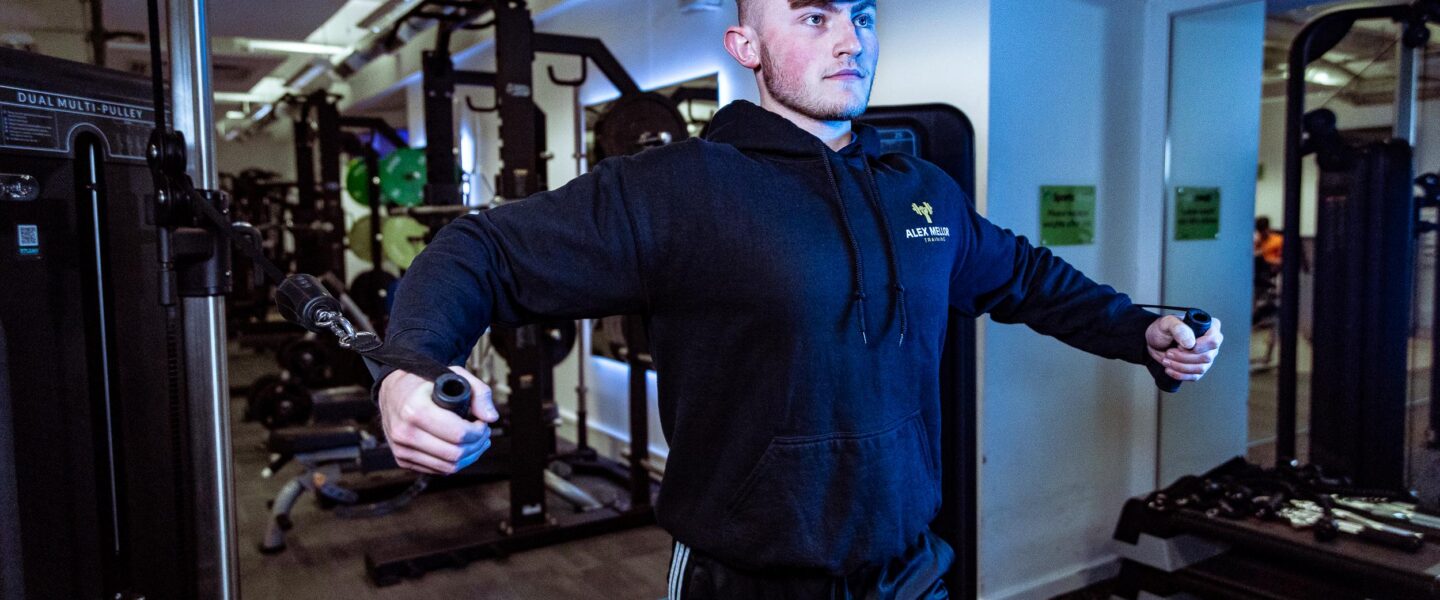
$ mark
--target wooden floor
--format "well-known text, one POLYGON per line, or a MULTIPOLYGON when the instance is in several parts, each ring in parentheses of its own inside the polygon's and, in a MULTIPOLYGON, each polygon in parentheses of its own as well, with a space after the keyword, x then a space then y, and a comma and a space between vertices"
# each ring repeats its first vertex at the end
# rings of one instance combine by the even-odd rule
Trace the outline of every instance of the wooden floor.
MULTIPOLYGON (((478 598, 502 600, 547 599, 581 599, 652 600, 664 597, 672 539, 663 531, 653 526, 516 554, 504 560, 478 562, 461 569, 437 572, 385 588, 377 588, 366 579, 363 560, 366 549, 403 540, 417 542, 462 531, 488 529, 507 509, 507 486, 502 483, 426 494, 396 514, 371 519, 343 520, 319 508, 310 495, 302 498, 293 514, 295 525, 288 535, 288 549, 275 556, 260 555, 258 545, 268 521, 267 501, 299 468, 291 464, 272 480, 259 477, 268 459, 261 445, 266 431, 257 424, 239 422, 245 400, 237 395, 232 406, 234 450, 241 589, 243 599, 293 598, 298 599, 478 598)), ((231 382, 238 386, 275 369, 270 357, 231 349, 231 382)), ((558 500, 551 507, 565 507, 558 500)))

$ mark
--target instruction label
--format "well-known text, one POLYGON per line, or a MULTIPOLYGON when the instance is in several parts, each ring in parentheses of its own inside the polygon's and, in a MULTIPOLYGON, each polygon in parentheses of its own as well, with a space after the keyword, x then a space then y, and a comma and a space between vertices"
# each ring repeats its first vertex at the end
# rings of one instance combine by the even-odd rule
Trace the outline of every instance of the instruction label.
POLYGON ((1041 229, 1040 244, 1046 246, 1087 245, 1094 243, 1096 186, 1042 186, 1040 197, 1040 219, 1041 229))
POLYGON ((1217 187, 1185 187, 1176 187, 1175 193, 1176 203, 1175 239, 1178 241, 1218 239, 1220 227, 1220 206, 1221 190, 1217 187))
POLYGON ((110 157, 143 161, 145 148, 153 125, 153 110, 148 107, 103 99, 60 94, 31 89, 0 85, 0 147, 71 154, 73 138, 84 130, 102 137, 110 157))

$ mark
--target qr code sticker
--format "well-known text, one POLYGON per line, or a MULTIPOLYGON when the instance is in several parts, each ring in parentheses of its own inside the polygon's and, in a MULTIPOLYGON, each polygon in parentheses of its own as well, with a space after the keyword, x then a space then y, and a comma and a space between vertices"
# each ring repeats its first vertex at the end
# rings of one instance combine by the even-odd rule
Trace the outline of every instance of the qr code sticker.
POLYGON ((37 225, 17 225, 18 239, 18 245, 22 247, 35 247, 39 246, 38 229, 37 225))

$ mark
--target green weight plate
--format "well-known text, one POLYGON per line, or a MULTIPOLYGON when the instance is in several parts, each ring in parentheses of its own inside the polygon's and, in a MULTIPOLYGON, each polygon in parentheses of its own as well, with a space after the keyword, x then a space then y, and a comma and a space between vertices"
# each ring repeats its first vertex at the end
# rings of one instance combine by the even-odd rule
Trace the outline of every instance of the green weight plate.
POLYGON ((367 184, 369 179, 369 173, 363 158, 353 158, 348 162, 345 174, 345 188, 352 200, 363 207, 369 207, 369 189, 367 184))
POLYGON ((414 260, 425 247, 424 238, 429 231, 428 227, 411 217, 398 216, 385 219, 382 225, 383 249, 386 258, 402 269, 409 269, 414 260))
POLYGON ((362 216, 353 223, 346 235, 346 246, 363 261, 370 262, 372 258, 371 253, 371 225, 369 216, 362 216))
POLYGON ((400 148, 384 157, 380 163, 382 195, 389 203, 405 206, 416 206, 423 202, 424 188, 426 181, 426 161, 424 149, 416 148, 400 148))

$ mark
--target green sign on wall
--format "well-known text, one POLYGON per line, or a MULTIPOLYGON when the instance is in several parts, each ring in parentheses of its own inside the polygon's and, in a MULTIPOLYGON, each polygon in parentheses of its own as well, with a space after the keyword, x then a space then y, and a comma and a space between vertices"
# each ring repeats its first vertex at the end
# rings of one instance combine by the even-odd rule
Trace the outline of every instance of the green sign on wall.
POLYGON ((1220 187, 1177 187, 1175 192, 1176 204, 1175 240, 1179 241, 1194 240, 1213 240, 1218 238, 1220 226, 1220 187))
POLYGON ((1088 245, 1094 243, 1096 186, 1041 186, 1040 214, 1041 234, 1040 243, 1045 246, 1088 245))

